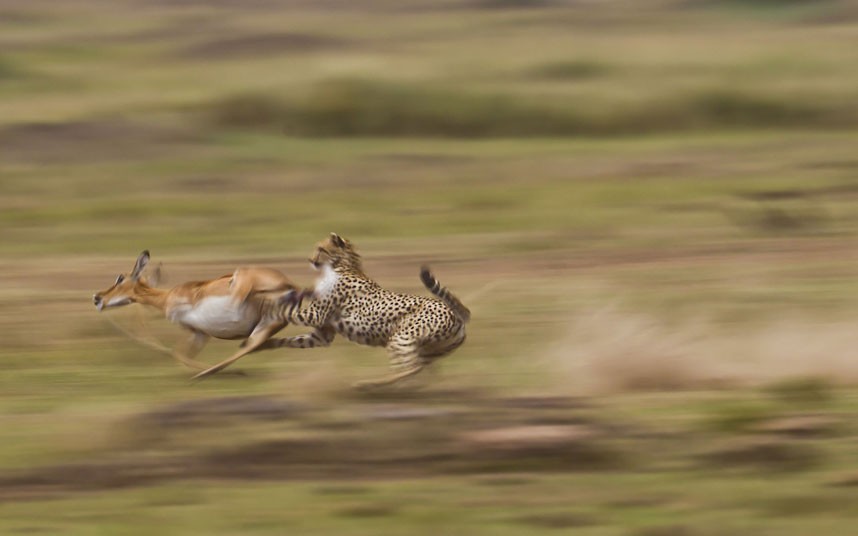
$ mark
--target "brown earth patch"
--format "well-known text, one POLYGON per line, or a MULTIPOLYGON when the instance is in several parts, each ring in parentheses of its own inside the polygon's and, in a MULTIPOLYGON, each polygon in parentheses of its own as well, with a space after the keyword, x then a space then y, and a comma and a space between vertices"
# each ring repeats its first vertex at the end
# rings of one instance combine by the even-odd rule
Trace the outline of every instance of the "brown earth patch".
MULTIPOLYGON (((523 425, 519 422, 539 422, 545 409, 539 406, 513 410, 487 398, 472 404, 466 400, 453 404, 445 397, 378 404, 370 401, 350 406, 346 416, 339 402, 330 407, 296 406, 291 401, 255 395, 251 397, 225 397, 178 402, 123 419, 105 446, 91 453, 90 460, 28 469, 0 474, 0 500, 24 500, 50 497, 71 492, 135 487, 176 480, 205 478, 238 479, 337 479, 388 478, 459 474, 594 470, 612 469, 623 463, 621 454, 604 440, 608 433, 598 425, 523 425), (477 422, 491 421, 493 428, 474 431, 477 422), (376 419, 378 412, 395 412, 395 418, 376 419), (332 419, 344 422, 344 426, 326 426, 332 419), (127 429, 131 427, 136 435, 129 441, 127 429), (493 407, 497 410, 486 415, 486 407, 493 407)), ((614 428, 609 434, 619 438, 623 431, 614 428)))
POLYGON ((726 441, 702 456, 703 463, 711 467, 719 467, 753 469, 763 469, 781 471, 793 471, 809 469, 818 464, 821 458, 821 454, 817 448, 807 443, 802 443, 792 440, 762 437, 743 437, 726 441))
POLYGON ((74 163, 104 160, 116 160, 148 157, 175 149, 177 144, 189 144, 196 138, 188 132, 154 125, 118 120, 93 120, 58 123, 28 123, 9 126, 0 129, 0 158, 44 164, 74 163))
POLYGON ((210 422, 222 422, 224 418, 235 417, 256 420, 268 421, 288 419, 300 415, 305 406, 288 401, 264 396, 232 396, 210 399, 203 399, 184 401, 142 414, 134 419, 136 425, 167 429, 177 427, 197 426, 210 422))
POLYGON ((395 514, 399 509, 397 506, 388 504, 364 504, 341 509, 337 511, 337 515, 342 517, 357 518, 384 517, 395 514))
POLYGON ((838 420, 831 417, 819 415, 800 415, 777 418, 765 421, 752 428, 755 432, 797 437, 812 437, 829 436, 834 434, 840 424, 838 420))
POLYGON ((685 525, 666 525, 662 526, 648 527, 633 531, 628 534, 631 536, 694 536, 700 533, 685 525))
POLYGON ((598 434, 593 428, 579 425, 525 425, 468 432, 463 435, 463 439, 478 448, 502 451, 528 449, 538 450, 555 448, 561 445, 569 445, 589 441, 598 434))
POLYGON ((847 471, 835 476, 829 483, 830 486, 839 487, 858 487, 858 471, 852 470, 854 471, 847 471))
POLYGON ((189 59, 227 59, 270 56, 289 53, 305 53, 334 50, 339 50, 353 46, 353 42, 345 39, 313 34, 297 33, 269 33, 238 36, 208 40, 185 47, 177 52, 178 57, 189 59))
POLYGON ((546 513, 544 514, 536 514, 518 518, 517 522, 526 526, 539 528, 560 529, 578 527, 590 526, 599 524, 598 520, 591 516, 573 513, 546 513))

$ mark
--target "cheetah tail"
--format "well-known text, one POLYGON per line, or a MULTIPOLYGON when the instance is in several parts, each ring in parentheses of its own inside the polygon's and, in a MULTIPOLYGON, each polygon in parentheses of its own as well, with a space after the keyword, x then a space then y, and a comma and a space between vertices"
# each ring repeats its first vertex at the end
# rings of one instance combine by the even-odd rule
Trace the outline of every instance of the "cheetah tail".
POLYGON ((465 322, 470 321, 470 312, 468 308, 462 304, 462 302, 445 287, 441 286, 440 282, 434 277, 427 266, 422 266, 420 274, 421 280, 428 290, 441 299, 465 322))

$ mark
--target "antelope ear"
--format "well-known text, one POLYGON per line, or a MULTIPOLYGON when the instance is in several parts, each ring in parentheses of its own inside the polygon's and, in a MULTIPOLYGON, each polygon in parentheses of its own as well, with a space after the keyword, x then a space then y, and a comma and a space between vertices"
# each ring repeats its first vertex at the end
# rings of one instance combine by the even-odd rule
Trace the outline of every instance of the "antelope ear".
POLYGON ((138 280, 140 276, 142 271, 148 263, 150 258, 150 254, 148 250, 144 250, 139 256, 135 264, 130 277, 134 280, 138 280))
POLYGON ((331 239, 336 246, 339 247, 345 247, 346 244, 344 239, 343 239, 338 235, 337 234, 332 232, 330 235, 331 239))

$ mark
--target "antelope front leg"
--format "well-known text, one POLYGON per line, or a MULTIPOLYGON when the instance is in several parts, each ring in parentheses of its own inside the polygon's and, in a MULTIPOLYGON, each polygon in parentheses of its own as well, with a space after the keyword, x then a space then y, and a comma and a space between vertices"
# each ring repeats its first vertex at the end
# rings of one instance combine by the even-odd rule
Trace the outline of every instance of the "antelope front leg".
MULTIPOLYGON (((110 317, 105 319, 118 330, 125 335, 136 342, 146 347, 171 356, 175 351, 155 341, 137 335, 122 326, 110 317)), ((141 318, 141 325, 142 323, 142 316, 141 318)))
POLYGON ((197 331, 193 331, 188 339, 178 344, 171 353, 174 358, 181 364, 193 370, 202 370, 206 369, 207 365, 193 359, 201 351, 208 341, 210 337, 203 333, 197 331))

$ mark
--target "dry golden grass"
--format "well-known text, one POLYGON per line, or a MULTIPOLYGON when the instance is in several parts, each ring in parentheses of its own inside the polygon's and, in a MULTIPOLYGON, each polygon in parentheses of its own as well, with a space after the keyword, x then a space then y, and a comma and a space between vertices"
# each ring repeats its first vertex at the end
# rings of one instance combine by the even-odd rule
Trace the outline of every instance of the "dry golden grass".
POLYGON ((546 353, 545 366, 556 370, 555 380, 569 393, 604 394, 631 391, 712 389, 757 387, 795 379, 816 379, 832 385, 848 386, 858 384, 858 368, 852 350, 858 342, 858 336, 853 328, 858 318, 843 318, 823 321, 813 316, 790 315, 782 318, 758 322, 748 326, 731 326, 727 329, 710 321, 664 322, 644 313, 624 311, 614 307, 583 314, 570 320, 560 341, 551 344, 546 353))

